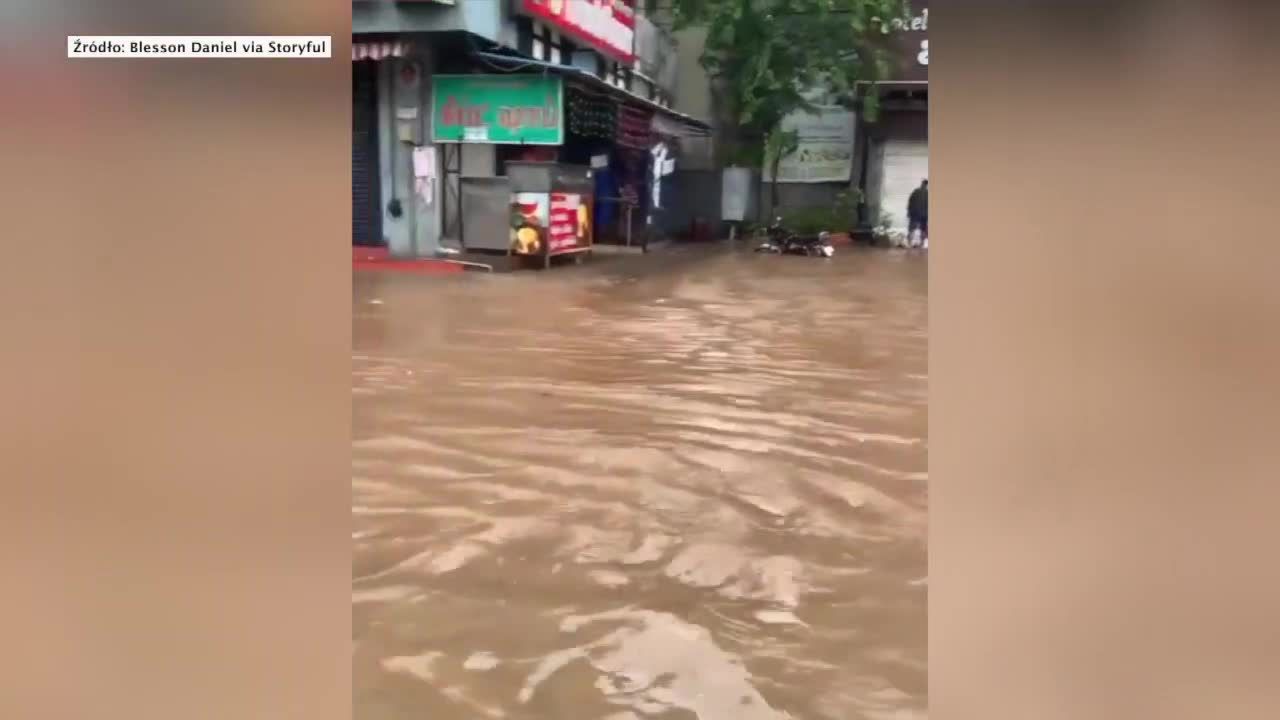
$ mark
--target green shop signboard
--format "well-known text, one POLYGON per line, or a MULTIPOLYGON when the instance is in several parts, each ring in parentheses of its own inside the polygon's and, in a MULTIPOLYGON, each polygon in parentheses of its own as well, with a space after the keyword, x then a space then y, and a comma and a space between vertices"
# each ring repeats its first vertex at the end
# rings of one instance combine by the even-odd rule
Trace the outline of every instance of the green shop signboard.
POLYGON ((555 76, 521 75, 437 75, 432 78, 432 141, 439 143, 469 143, 561 145, 564 139, 562 78, 555 76))

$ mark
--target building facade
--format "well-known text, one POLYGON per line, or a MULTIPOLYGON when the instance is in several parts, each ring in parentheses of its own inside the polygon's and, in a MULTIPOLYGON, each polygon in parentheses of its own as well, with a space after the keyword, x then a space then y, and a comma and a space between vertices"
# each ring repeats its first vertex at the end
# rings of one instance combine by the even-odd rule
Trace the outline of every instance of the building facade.
MULTIPOLYGON (((928 173, 928 0, 911 0, 912 16, 892 20, 884 25, 890 59, 890 74, 880 82, 859 87, 859 94, 876 93, 882 110, 873 122, 866 116, 857 98, 817 97, 822 113, 787 119, 800 131, 802 146, 782 163, 777 189, 778 209, 782 212, 817 207, 830 207, 843 192, 861 198, 854 223, 866 229, 885 221, 894 226, 906 227, 906 197, 928 173)), ((723 119, 715 105, 712 83, 698 62, 706 39, 706 28, 688 28, 677 33, 678 43, 676 109, 703 117, 723 119)), ((712 138, 690 138, 685 144, 686 170, 704 175, 701 179, 682 178, 689 186, 701 189, 698 195, 710 198, 699 214, 715 216, 719 200, 719 179, 715 177, 724 161, 712 138)), ((748 202, 751 217, 763 212, 764 198, 754 197, 748 202)))
POLYGON ((873 91, 879 94, 881 112, 873 123, 861 117, 855 171, 855 184, 864 199, 862 225, 885 224, 901 230, 907 227, 906 207, 909 195, 929 174, 928 114, 929 0, 911 0, 912 16, 894 21, 885 29, 894 36, 891 76, 874 86, 873 91))
POLYGON ((650 149, 668 133, 705 132, 705 125, 670 109, 675 92, 674 48, 669 34, 652 25, 632 0, 405 0, 400 2, 352 0, 352 162, 353 244, 386 246, 396 256, 430 256, 445 248, 468 248, 463 199, 469 183, 479 186, 485 178, 503 177, 508 162, 542 160, 592 166, 594 176, 616 173, 629 192, 647 196, 650 149), (532 87, 561 87, 560 106, 535 120, 556 125, 558 144, 526 141, 532 135, 506 132, 530 117, 535 108, 489 110, 483 117, 448 116, 467 127, 449 136, 439 104, 448 101, 460 107, 482 107, 484 97, 517 100, 532 87), (538 76, 556 78, 539 86, 538 76), (438 92, 447 85, 447 100, 438 92))

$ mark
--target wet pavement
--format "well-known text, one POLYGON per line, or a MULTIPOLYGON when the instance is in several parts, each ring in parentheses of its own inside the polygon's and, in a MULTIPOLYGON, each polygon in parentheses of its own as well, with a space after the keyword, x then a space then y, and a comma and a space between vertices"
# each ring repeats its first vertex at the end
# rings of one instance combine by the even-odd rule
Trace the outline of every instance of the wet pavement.
POLYGON ((830 261, 699 249, 544 272, 430 278, 381 274, 356 276, 353 303, 353 689, 356 720, 494 718, 568 720, 676 719, 729 720, 923 718, 926 706, 927 256, 903 251, 843 249, 830 261))

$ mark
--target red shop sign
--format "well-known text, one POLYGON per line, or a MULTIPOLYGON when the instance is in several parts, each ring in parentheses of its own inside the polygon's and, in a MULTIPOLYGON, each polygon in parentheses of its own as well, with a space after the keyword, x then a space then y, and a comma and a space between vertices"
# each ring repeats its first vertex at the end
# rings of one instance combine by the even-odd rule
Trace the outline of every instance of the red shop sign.
POLYGON ((577 42, 585 44, 615 60, 628 64, 634 62, 635 0, 516 0, 523 12, 548 24, 577 42))

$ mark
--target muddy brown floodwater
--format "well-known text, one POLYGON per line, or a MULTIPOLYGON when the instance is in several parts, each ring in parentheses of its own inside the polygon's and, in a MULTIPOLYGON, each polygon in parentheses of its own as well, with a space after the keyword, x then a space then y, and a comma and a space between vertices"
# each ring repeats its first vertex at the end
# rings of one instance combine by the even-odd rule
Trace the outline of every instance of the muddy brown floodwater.
POLYGON ((927 259, 904 251, 843 251, 833 259, 786 258, 700 249, 512 275, 433 277, 357 275, 353 303, 353 689, 355 719, 701 720, 920 719, 926 714, 927 259))

